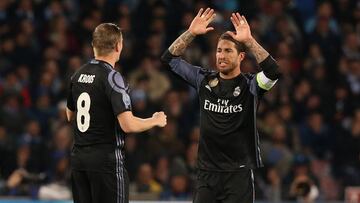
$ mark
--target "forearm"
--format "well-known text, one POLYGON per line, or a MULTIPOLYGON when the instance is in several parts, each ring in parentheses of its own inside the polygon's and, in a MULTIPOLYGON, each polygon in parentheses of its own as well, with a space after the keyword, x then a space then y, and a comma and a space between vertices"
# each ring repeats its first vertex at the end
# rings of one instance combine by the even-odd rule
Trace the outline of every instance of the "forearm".
POLYGON ((180 56, 184 54, 185 50, 188 46, 193 40, 195 37, 195 35, 191 34, 189 30, 187 30, 177 38, 171 45, 168 50, 169 50, 170 53, 175 56, 180 56))
POLYGON ((154 118, 148 118, 144 119, 134 116, 131 111, 127 111, 122 113, 117 116, 121 129, 126 133, 136 133, 145 131, 157 125, 154 118))
POLYGON ((253 38, 251 38, 251 39, 245 42, 245 44, 248 48, 251 53, 255 56, 256 60, 260 66, 263 71, 264 75, 271 80, 276 80, 280 77, 281 73, 280 74, 278 66, 276 62, 266 50, 253 38))
POLYGON ((126 130, 130 133, 137 133, 145 131, 150 129, 156 126, 155 120, 152 118, 147 118, 145 119, 134 116, 132 122, 130 122, 128 126, 128 130, 126 130))
POLYGON ((269 55, 269 53, 253 38, 252 38, 245 42, 245 44, 249 50, 254 56, 256 59, 257 63, 260 63, 264 61, 269 55))

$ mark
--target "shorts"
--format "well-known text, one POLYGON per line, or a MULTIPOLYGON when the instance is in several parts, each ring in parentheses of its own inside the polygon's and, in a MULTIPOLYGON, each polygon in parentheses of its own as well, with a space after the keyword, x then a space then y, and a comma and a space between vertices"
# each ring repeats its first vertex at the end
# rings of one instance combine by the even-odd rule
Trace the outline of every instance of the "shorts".
POLYGON ((253 203, 255 199, 254 185, 254 181, 253 170, 245 168, 239 171, 229 172, 221 172, 198 170, 197 181, 194 196, 194 203, 253 203))
POLYGON ((120 172, 114 173, 105 173, 101 172, 72 170, 71 178, 72 184, 72 188, 74 203, 129 203, 129 182, 128 175, 125 169, 120 170, 120 172))

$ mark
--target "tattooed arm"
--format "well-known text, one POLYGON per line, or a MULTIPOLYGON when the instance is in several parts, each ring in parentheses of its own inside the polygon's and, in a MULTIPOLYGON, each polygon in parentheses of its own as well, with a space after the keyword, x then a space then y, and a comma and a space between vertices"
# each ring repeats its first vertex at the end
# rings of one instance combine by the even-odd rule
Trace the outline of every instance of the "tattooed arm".
POLYGON ((204 34, 208 32, 209 31, 213 30, 213 27, 208 27, 209 23, 214 19, 215 15, 214 10, 209 8, 207 8, 203 13, 203 9, 200 9, 198 13, 195 17, 191 23, 188 30, 186 31, 175 40, 169 48, 170 53, 175 56, 179 56, 182 55, 187 47, 195 37, 197 35, 204 34))
POLYGON ((208 27, 209 23, 215 18, 215 14, 213 9, 207 8, 203 13, 203 9, 200 9, 198 13, 195 17, 191 23, 188 30, 178 37, 171 45, 163 54, 161 58, 161 61, 166 64, 169 65, 172 71, 181 77, 189 84, 198 90, 201 82, 204 77, 202 71, 201 67, 195 66, 187 62, 180 57, 185 51, 187 47, 197 35, 204 34, 214 29, 212 27, 208 27))
POLYGON ((232 13, 230 18, 236 32, 228 32, 234 39, 245 44, 256 59, 260 66, 263 71, 259 72, 256 77, 257 83, 262 89, 269 90, 272 88, 281 74, 279 71, 278 66, 276 62, 262 46, 253 38, 251 34, 250 27, 245 17, 240 15, 239 13, 232 13))
POLYGON ((269 55, 269 53, 260 45, 259 45, 257 41, 252 37, 250 27, 245 17, 240 15, 239 13, 232 13, 232 15, 230 18, 233 25, 235 29, 236 33, 230 32, 227 33, 230 35, 236 40, 245 44, 255 57, 258 63, 260 63, 266 59, 269 55))
POLYGON ((248 39, 250 40, 245 41, 245 44, 249 50, 254 56, 256 59, 257 63, 260 63, 264 61, 269 55, 269 53, 253 38, 248 39))
POLYGON ((190 43, 192 42, 195 37, 189 30, 187 30, 174 41, 169 48, 169 52, 173 55, 175 56, 179 56, 184 54, 185 50, 190 43))

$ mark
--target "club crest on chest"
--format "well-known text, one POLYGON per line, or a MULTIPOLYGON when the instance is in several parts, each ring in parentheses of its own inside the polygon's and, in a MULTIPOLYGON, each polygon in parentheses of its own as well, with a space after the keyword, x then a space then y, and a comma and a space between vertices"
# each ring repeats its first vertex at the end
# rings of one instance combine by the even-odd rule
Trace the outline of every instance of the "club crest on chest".
POLYGON ((240 87, 238 86, 234 89, 233 96, 235 96, 236 97, 240 95, 241 91, 240 87))

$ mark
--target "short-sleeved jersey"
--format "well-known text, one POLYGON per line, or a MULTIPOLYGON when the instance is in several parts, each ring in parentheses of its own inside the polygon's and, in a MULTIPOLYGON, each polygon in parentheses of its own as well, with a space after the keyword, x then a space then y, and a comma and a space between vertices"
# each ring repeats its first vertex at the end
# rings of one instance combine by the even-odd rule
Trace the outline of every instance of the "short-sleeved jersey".
MULTIPOLYGON (((131 101, 129 95, 129 87, 120 73, 114 70, 111 65, 103 61, 93 59, 82 67, 72 76, 69 88, 67 103, 67 107, 75 113, 75 118, 72 123, 74 136, 74 150, 79 152, 87 147, 92 149, 92 153, 99 153, 88 159, 98 160, 88 164, 78 164, 82 161, 76 160, 72 164, 74 168, 87 170, 88 169, 92 170, 98 167, 101 172, 100 167, 97 166, 104 157, 101 157, 101 153, 105 151, 111 153, 115 150, 113 159, 116 159, 117 164, 122 164, 123 160, 123 156, 124 138, 125 134, 118 123, 117 116, 123 112, 127 111, 131 111, 131 101)), ((87 156, 84 152, 82 156, 87 156)))
MULTIPOLYGON (((265 92, 271 88, 276 82, 268 79, 262 72, 255 74, 241 74, 234 78, 226 80, 220 77, 218 72, 208 70, 190 64, 178 57, 174 57, 168 62, 173 71, 184 79, 187 83, 196 88, 199 96, 200 110, 200 136, 198 156, 198 168, 203 170, 216 171, 235 171, 244 167, 251 168, 262 167, 259 144, 259 137, 256 125, 256 115, 259 100, 265 92)), ((271 57, 266 60, 266 63, 276 63, 271 57)))

